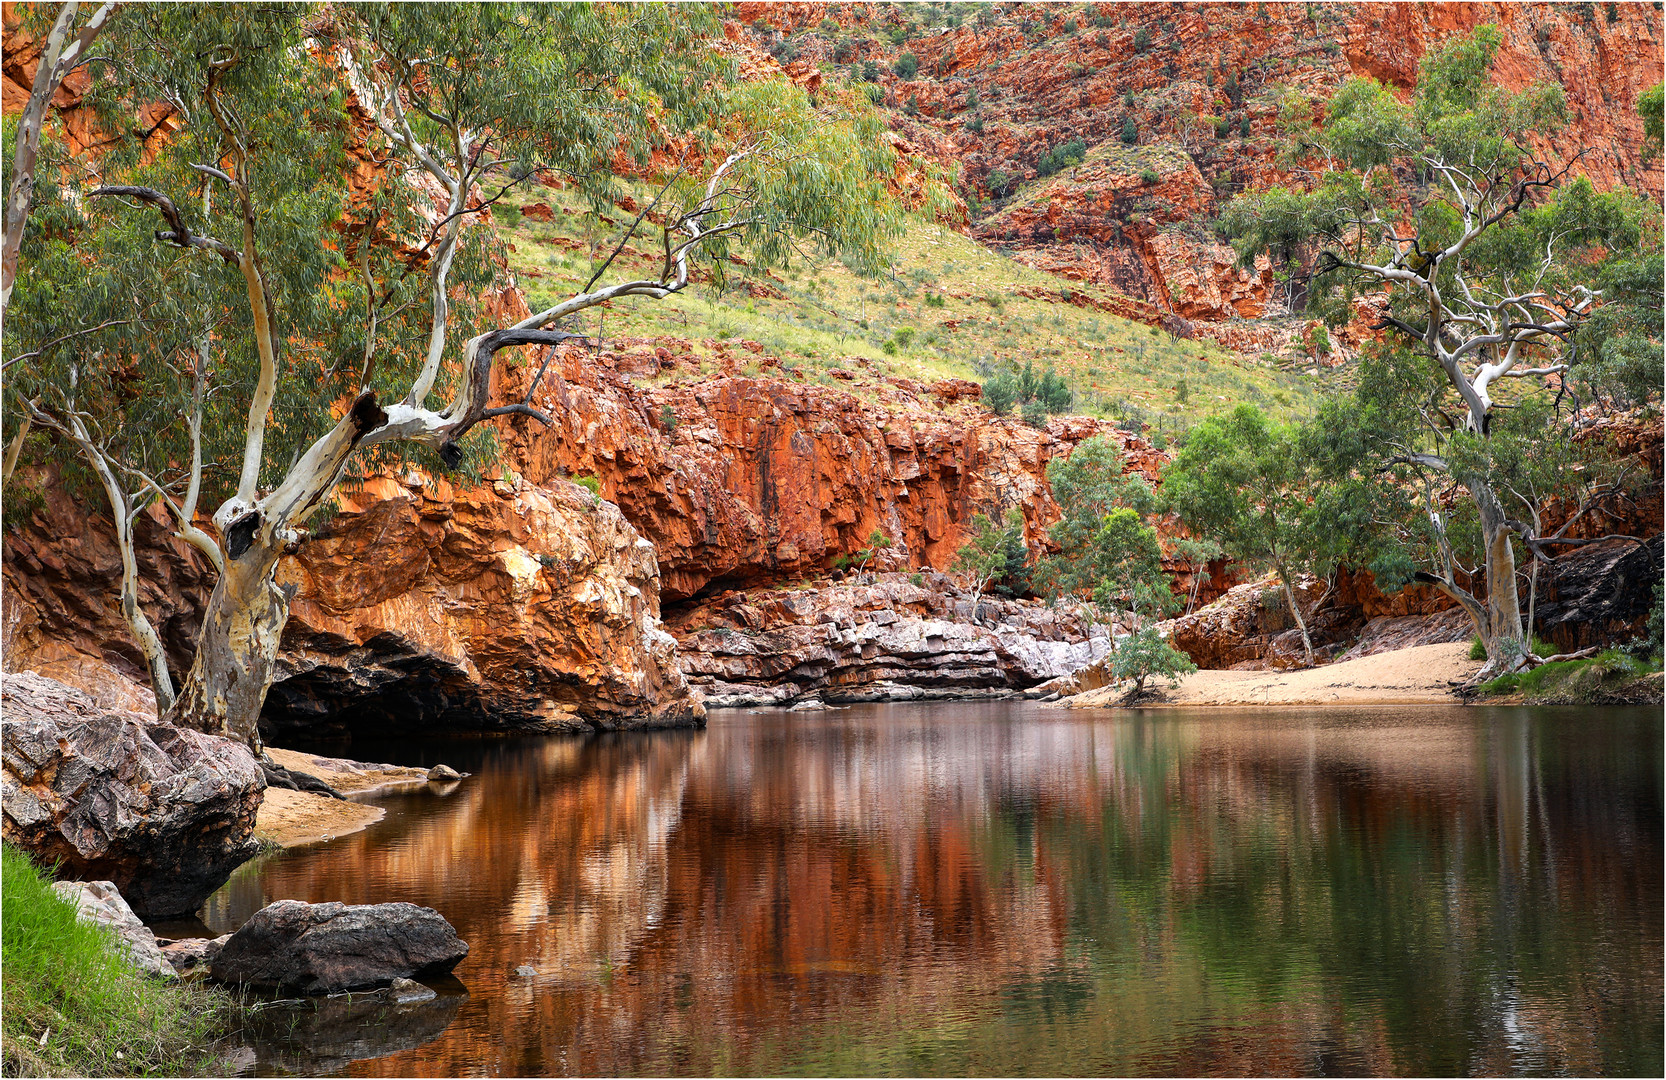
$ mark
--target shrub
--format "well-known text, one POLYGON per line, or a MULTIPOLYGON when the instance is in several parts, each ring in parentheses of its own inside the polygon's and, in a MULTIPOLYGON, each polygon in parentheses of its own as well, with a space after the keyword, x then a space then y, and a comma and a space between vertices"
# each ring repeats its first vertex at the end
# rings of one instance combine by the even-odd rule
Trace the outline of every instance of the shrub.
POLYGON ((863 60, 861 75, 863 80, 870 83, 876 82, 878 78, 878 68, 876 63, 873 59, 863 60))
POLYGON ((985 175, 985 185, 992 195, 999 197, 1005 194, 1013 182, 1013 178, 1002 169, 994 169, 985 175))
POLYGON ((583 475, 573 478, 574 483, 588 492, 593 496, 600 497, 601 484, 599 478, 592 475, 583 475))
POLYGON ((889 356, 895 356, 898 350, 896 341, 889 338, 881 344, 881 348, 884 353, 889 356))
POLYGON ((1067 35, 1076 33, 1078 29, 1078 22, 1074 17, 1066 21, 1063 25, 1063 33, 1067 35))
POLYGON ((1246 115, 1241 118, 1239 126, 1239 132, 1240 138, 1246 138, 1250 137, 1251 131, 1251 119, 1246 115))
POLYGON ((909 580, 910 584, 916 587, 924 587, 926 583, 922 573, 916 572, 910 575, 909 580))
POLYGON ((1143 53, 1149 49, 1150 45, 1150 36, 1147 30, 1142 27, 1135 32, 1133 43, 1136 52, 1143 53))
POLYGON ((966 122, 964 126, 968 130, 976 134, 982 134, 985 129, 985 120, 981 117, 976 117, 966 122))
POLYGON ((1021 414, 1023 422, 1035 429, 1045 429, 1047 421, 1047 410, 1041 401, 1032 398, 1024 403, 1021 414))
POLYGON ((673 433, 678 425, 678 418, 671 404, 665 404, 660 413, 660 426, 667 435, 673 433))
POLYGON ((924 298, 925 306, 940 309, 945 307, 945 300, 942 296, 930 293, 927 293, 924 298))
POLYGON ((911 52, 904 52, 897 60, 893 67, 894 73, 899 77, 906 80, 912 80, 918 71, 918 58, 911 52))
POLYGON ((819 25, 821 32, 825 35, 832 36, 838 34, 839 30, 839 24, 830 17, 822 19, 819 25))
POLYGON ((521 222, 522 214, 518 208, 505 204, 494 208, 493 215, 502 226, 508 228, 514 228, 521 222))
POLYGON ((1161 182, 1161 175, 1153 169, 1147 167, 1142 169, 1139 175, 1142 182, 1146 184, 1155 184, 1161 182))
POLYGON ((1121 141, 1126 145, 1133 145, 1138 143, 1138 130, 1132 114, 1124 117, 1121 129, 1121 141))
POLYGON ((883 87, 871 82, 866 85, 866 93, 871 103, 875 105, 881 105, 885 102, 886 95, 883 87))
POLYGON ((981 102, 975 86, 968 89, 965 105, 966 109, 976 108, 981 102))
POLYGON ((1004 416, 1011 408, 1018 396, 1018 387, 1015 378, 1009 373, 1004 372, 982 384, 982 400, 996 416, 1004 416))
POLYGON ((899 347, 905 348, 909 346, 916 335, 916 330, 908 327, 904 327, 896 330, 893 336, 899 347))
POLYGON ((1042 176, 1048 176, 1080 163, 1085 159, 1086 147, 1083 139, 1077 138, 1069 141, 1044 153, 1037 165, 1037 171, 1042 176))
POLYGON ((911 94, 905 103, 903 108, 904 114, 910 117, 917 117, 920 112, 917 99, 917 95, 911 94))

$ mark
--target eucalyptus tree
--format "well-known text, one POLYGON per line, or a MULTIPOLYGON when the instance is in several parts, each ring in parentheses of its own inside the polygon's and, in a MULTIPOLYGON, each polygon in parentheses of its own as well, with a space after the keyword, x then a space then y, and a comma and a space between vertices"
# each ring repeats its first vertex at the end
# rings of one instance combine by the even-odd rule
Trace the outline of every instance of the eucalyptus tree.
MULTIPOLYGON (((1478 576, 1459 580, 1445 505, 1427 511, 1435 560, 1416 576, 1454 598, 1469 614, 1487 651, 1486 676, 1519 667, 1526 657, 1513 539, 1520 534, 1477 455, 1456 458, 1449 452, 1454 438, 1488 439, 1509 380, 1568 384, 1578 373, 1578 337, 1603 302, 1601 262, 1640 257, 1659 243, 1658 215, 1629 193, 1597 193, 1586 180, 1568 181, 1584 152, 1568 154, 1561 168, 1526 148, 1536 140, 1554 140, 1566 112, 1560 87, 1540 84, 1513 94, 1491 83, 1488 75, 1501 38, 1496 27, 1482 26, 1473 35, 1448 41, 1425 54, 1410 102, 1374 79, 1351 79, 1331 98, 1317 142, 1344 168, 1329 172, 1308 192, 1278 189, 1246 197, 1231 209, 1243 255, 1299 230, 1321 248, 1310 306, 1333 319, 1346 318, 1359 292, 1387 292, 1387 308, 1379 322, 1431 375, 1409 384, 1412 425, 1364 447, 1373 460, 1431 488, 1454 483, 1472 503, 1482 557, 1478 576)), ((1658 337, 1651 362, 1658 373, 1658 337)))
POLYGON ((1315 499, 1317 476, 1301 451, 1299 432, 1293 425, 1272 422, 1255 406, 1241 403, 1231 414, 1207 419, 1192 429, 1184 446, 1164 472, 1163 495, 1166 503, 1195 531, 1217 540, 1229 555, 1245 563, 1271 568, 1277 576, 1288 608, 1300 632, 1307 664, 1314 663, 1311 636, 1290 582, 1300 572, 1326 573, 1337 554, 1333 538, 1342 535, 1320 517, 1326 502, 1315 499))
MULTIPOLYGON (((491 407, 487 391, 500 351, 523 345, 550 347, 574 336, 557 324, 596 304, 677 294, 705 273, 720 276, 732 250, 764 265, 816 250, 873 271, 902 214, 885 186, 896 166, 874 112, 826 88, 815 98, 785 81, 740 82, 714 40, 719 23, 711 9, 650 5, 143 6, 111 34, 98 102, 121 145, 84 169, 97 175, 81 191, 58 191, 58 225, 32 235, 45 258, 30 264, 24 338, 36 356, 28 377, 8 382, 8 414, 29 413, 100 473, 107 472, 159 501, 219 570, 190 670, 167 716, 182 724, 258 743, 257 725, 292 595, 274 581, 278 558, 306 540, 306 526, 350 469, 408 457, 432 468, 473 468, 494 449, 490 438, 464 438, 485 421, 510 414, 550 422, 532 403, 542 366, 523 400, 491 407), (627 170, 655 191, 579 291, 510 325, 493 325, 478 297, 495 279, 496 240, 479 221, 508 188, 537 175, 601 202, 627 170), (133 117, 162 102, 177 130, 161 144, 132 135, 133 117), (645 265, 629 244, 651 230, 657 254, 645 265), (195 527, 196 501, 213 504, 212 531, 195 527)), ((120 518, 119 486, 103 484, 120 518)))

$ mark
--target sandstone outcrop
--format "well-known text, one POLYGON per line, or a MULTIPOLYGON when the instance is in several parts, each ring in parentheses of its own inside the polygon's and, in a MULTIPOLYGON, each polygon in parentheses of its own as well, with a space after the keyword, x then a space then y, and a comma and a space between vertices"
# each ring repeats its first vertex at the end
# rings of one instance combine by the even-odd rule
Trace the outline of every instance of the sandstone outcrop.
MULTIPOLYGON (((562 479, 538 487, 513 477, 466 491, 412 472, 401 481, 374 479, 341 499, 342 512, 279 567, 278 581, 297 587, 278 670, 264 716, 267 737, 340 735, 351 729, 405 731, 430 726, 539 730, 698 723, 702 713, 676 666, 673 639, 658 626, 658 570, 653 550, 611 504, 562 479)), ((121 565, 106 525, 47 477, 43 504, 23 527, 9 528, 5 543, 4 647, 7 670, 37 669, 89 691, 109 708, 154 711, 143 668, 115 602, 121 565)), ((176 678, 188 670, 198 624, 214 579, 205 561, 149 515, 140 516, 141 602, 162 634, 176 678)))
POLYGON ((388 984, 396 979, 449 973, 468 953, 468 946, 457 935, 450 923, 434 910, 404 902, 351 906, 335 902, 319 904, 284 899, 259 910, 224 943, 209 965, 212 977, 221 982, 313 995, 388 984))
POLYGON ((104 710, 77 690, 32 673, 8 675, 0 685, 0 703, 3 707, 3 837, 47 864, 58 862, 63 876, 112 881, 138 915, 153 919, 192 913, 256 849, 250 838, 265 782, 253 754, 240 743, 158 723, 153 716, 104 710))
POLYGON ((682 668, 712 707, 784 703, 805 699, 821 702, 898 701, 954 697, 1001 696, 1077 671, 1105 654, 1108 630, 1036 602, 984 597, 976 607, 942 573, 925 575, 881 574, 866 580, 807 589, 730 593, 680 614, 674 621, 682 668))

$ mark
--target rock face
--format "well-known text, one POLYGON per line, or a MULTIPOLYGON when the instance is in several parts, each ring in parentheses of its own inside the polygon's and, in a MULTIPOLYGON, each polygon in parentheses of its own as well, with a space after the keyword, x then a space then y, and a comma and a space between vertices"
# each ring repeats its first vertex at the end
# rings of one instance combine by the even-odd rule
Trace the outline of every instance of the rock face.
POLYGON ((468 953, 468 946, 458 938, 450 923, 432 909, 405 903, 348 906, 340 903, 312 904, 285 899, 260 910, 229 938, 209 965, 212 977, 219 981, 311 995, 389 984, 395 979, 449 973, 468 953))
POLYGON ((1235 320, 1277 310, 1287 303, 1269 265, 1244 270, 1207 227, 1223 200, 1240 191, 1301 181, 1278 158, 1280 109, 1287 93, 1324 102, 1347 77, 1367 76, 1407 90, 1426 51, 1483 23, 1497 24, 1503 38, 1493 75, 1512 91, 1543 81, 1560 83, 1567 97, 1569 127, 1554 144, 1542 139, 1533 148, 1558 166, 1580 147, 1603 147, 1576 168, 1603 189, 1626 185, 1659 201, 1663 179, 1643 158, 1637 96, 1660 77, 1663 39, 1661 14, 1652 4, 1363 3, 1359 4, 1121 4, 1086 7, 1014 5, 992 7, 976 19, 892 44, 885 35, 916 20, 905 10, 879 5, 741 2, 731 27, 770 27, 737 34, 762 49, 791 32, 799 66, 829 63, 874 62, 896 135, 919 152, 956 165, 989 196, 992 173, 1034 182, 1043 154, 1075 138, 1086 142, 1089 161, 1021 191, 1005 206, 992 199, 972 230, 982 240, 1018 251, 1035 266, 1109 286, 1197 321, 1201 332, 1238 331, 1235 320), (892 66, 904 50, 917 56, 917 74, 905 80, 892 66), (839 25, 836 35, 818 28, 829 16, 839 25), (1133 126, 1134 146, 1124 146, 1125 121, 1133 126))
POLYGON ((1625 644, 1643 633, 1655 591, 1662 579, 1666 539, 1658 535, 1644 543, 1620 538, 1575 548, 1552 561, 1548 585, 1541 577, 1541 595, 1537 605, 1538 634, 1565 651, 1625 644))
POLYGON ((172 977, 176 971, 158 946, 157 940, 133 911, 114 884, 108 881, 58 881, 52 887, 55 893, 77 906, 77 916, 81 921, 107 927, 138 969, 151 976, 172 977))
POLYGON ((275 737, 436 728, 488 728, 543 731, 698 723, 703 714, 675 663, 675 641, 660 627, 656 552, 612 505, 567 481, 499 483, 484 489, 458 490, 443 481, 414 477, 406 485, 378 479, 350 498, 343 515, 280 567, 278 582, 297 586, 276 683, 268 697, 263 726, 275 737))
MULTIPOLYGON (((1455 603, 1431 588, 1419 586, 1386 597, 1376 587, 1369 573, 1341 570, 1332 583, 1304 576, 1293 587, 1307 623, 1316 658, 1322 661, 1349 647, 1349 659, 1395 648, 1467 640, 1474 629, 1466 617, 1451 617, 1455 603)), ((1302 667, 1306 661, 1301 639, 1276 577, 1270 576, 1235 587, 1214 603, 1172 622, 1172 643, 1203 669, 1251 670, 1302 667)))
POLYGON ((249 838, 265 784, 255 758, 241 743, 161 724, 141 714, 106 711, 78 691, 32 673, 6 676, 0 690, 6 721, 3 727, 3 837, 46 862, 61 861, 60 874, 112 881, 139 916, 153 919, 192 913, 256 848, 249 838))
POLYGON ((915 583, 903 574, 883 574, 870 584, 831 585, 815 589, 728 594, 680 615, 674 622, 683 669, 713 707, 785 703, 807 698, 827 702, 906 700, 1006 694, 1077 671, 1106 653, 1107 628, 1097 626, 1091 635, 1082 621, 1036 603, 983 599, 977 612, 983 623, 974 622, 970 599, 955 599, 949 579, 934 572, 915 583))

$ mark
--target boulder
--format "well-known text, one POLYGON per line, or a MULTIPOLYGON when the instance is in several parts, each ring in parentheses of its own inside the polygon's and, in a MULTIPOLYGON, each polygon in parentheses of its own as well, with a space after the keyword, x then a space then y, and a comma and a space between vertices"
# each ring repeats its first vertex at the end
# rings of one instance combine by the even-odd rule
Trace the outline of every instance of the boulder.
POLYGON ((284 899, 261 909, 231 936, 209 966, 212 977, 223 982, 309 995, 391 984, 394 979, 449 973, 468 953, 468 945, 459 939, 451 924, 433 909, 405 903, 348 906, 337 902, 316 904, 284 899))
POLYGON ((54 892, 77 907, 77 916, 80 921, 107 927, 138 969, 149 975, 166 978, 174 977, 175 970, 159 948, 155 937, 133 911, 112 882, 106 881, 58 881, 51 886, 54 892))
POLYGON ((103 709, 81 692, 31 672, 5 676, 0 693, 6 719, 0 751, 4 838, 46 864, 59 863, 59 876, 111 882, 141 918, 156 919, 193 913, 257 848, 250 838, 265 784, 256 757, 242 743, 164 724, 143 714, 103 709))
POLYGON ((427 772, 426 778, 431 781, 452 781, 461 779, 461 774, 454 769, 442 763, 434 766, 427 772))
POLYGON ((183 977, 206 975, 211 964, 230 937, 229 933, 216 938, 156 939, 156 944, 175 973, 183 977))

